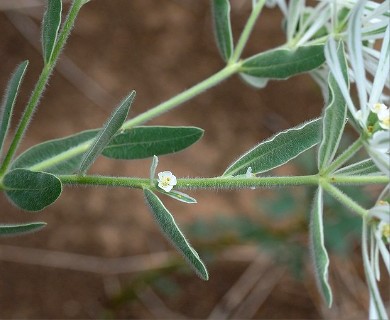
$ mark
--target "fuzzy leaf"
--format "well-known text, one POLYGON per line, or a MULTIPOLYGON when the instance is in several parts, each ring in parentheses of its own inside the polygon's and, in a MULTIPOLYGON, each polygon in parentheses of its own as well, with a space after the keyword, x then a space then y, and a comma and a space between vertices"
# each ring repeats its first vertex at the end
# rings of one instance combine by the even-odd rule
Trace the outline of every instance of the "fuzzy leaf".
POLYGON ((296 157, 301 153, 319 143, 320 137, 319 130, 320 132, 321 119, 315 119, 298 126, 279 133, 271 138, 264 141, 247 152, 227 168, 223 175, 223 176, 245 174, 248 168, 251 167, 254 174, 265 172, 281 165, 296 157))
POLYGON ((315 272, 318 286, 329 308, 332 304, 332 294, 331 289, 328 282, 328 277, 329 259, 328 254, 325 247, 324 240, 323 215, 323 191, 321 185, 316 194, 314 199, 313 204, 311 215, 310 232, 310 240, 312 256, 315 268, 315 272))
POLYGON ((2 149, 3 145, 8 132, 9 127, 15 103, 18 93, 19 88, 23 79, 26 69, 28 65, 28 61, 24 61, 17 67, 10 80, 9 80, 7 88, 0 108, 0 156, 2 149))
POLYGON ((162 231, 172 243, 178 251, 182 253, 185 258, 190 265, 199 276, 202 280, 208 280, 208 273, 206 268, 199 256, 197 252, 192 248, 177 225, 172 215, 166 208, 161 201, 152 191, 148 189, 144 189, 145 198, 147 202, 156 221, 160 227, 162 231))
MULTIPOLYGON (((328 106, 325 108, 323 117, 322 128, 322 140, 319 148, 318 157, 318 166, 319 170, 324 170, 332 161, 338 148, 345 126, 347 113, 347 105, 342 93, 333 75, 330 73, 328 78, 329 98, 328 106)), ((337 52, 342 70, 341 70, 346 82, 348 82, 348 69, 344 51, 344 47, 341 41, 338 46, 337 52)))
POLYGON ((324 45, 314 45, 312 46, 303 46, 293 50, 285 48, 279 49, 275 49, 258 54, 245 60, 240 70, 243 73, 255 77, 277 79, 285 79, 297 74, 309 71, 317 68, 325 61, 324 52, 324 45))
POLYGON ((40 230, 46 226, 47 224, 43 222, 31 222, 33 223, 19 224, 0 224, 0 237, 11 236, 16 236, 34 232, 40 230))
POLYGON ((384 305, 383 300, 380 293, 375 276, 374 263, 376 263, 372 260, 376 258, 372 256, 372 248, 371 251, 371 260, 370 257, 370 245, 372 246, 369 239, 375 239, 371 235, 369 229, 370 227, 366 219, 363 219, 362 238, 362 252, 363 264, 367 282, 369 290, 370 298, 373 310, 369 310, 375 313, 375 319, 381 319, 385 320, 389 319, 387 315, 386 307, 384 305))
POLYGON ((143 126, 139 127, 136 127, 117 134, 104 149, 102 153, 106 157, 118 159, 141 159, 151 157, 155 155, 161 155, 173 153, 180 151, 188 147, 200 139, 203 135, 204 130, 194 127, 178 127, 156 126, 143 126))
POLYGON ((340 169, 335 172, 335 174, 340 175, 344 175, 348 176, 355 175, 367 175, 376 173, 380 173, 380 171, 371 158, 364 160, 347 166, 340 169))
POLYGON ((64 138, 47 141, 32 147, 20 155, 12 164, 11 169, 22 168, 28 169, 34 171, 43 171, 58 174, 70 174, 76 172, 80 165, 81 160, 84 154, 91 142, 91 139, 95 138, 99 130, 88 130, 64 138))
POLYGON ((238 75, 248 84, 253 87, 257 89, 261 89, 265 87, 266 87, 267 84, 269 79, 265 78, 257 77, 255 77, 247 74, 241 73, 238 75))
POLYGON ((79 171, 80 174, 85 174, 86 172, 94 162, 98 156, 102 153, 103 149, 109 144, 112 138, 118 131, 127 118, 130 107, 134 99, 135 95, 135 91, 132 91, 119 105, 111 115, 110 117, 103 127, 99 132, 91 145, 85 154, 82 160, 79 171))
POLYGON ((44 60, 45 64, 46 64, 50 61, 54 48, 56 42, 59 29, 61 22, 62 4, 62 0, 48 0, 47 9, 44 15, 42 23, 42 48, 44 60))
POLYGON ((51 174, 42 172, 35 172, 23 169, 16 169, 7 173, 4 177, 3 181, 5 192, 9 199, 17 206, 22 209, 30 211, 40 211, 57 200, 62 191, 62 185, 60 180, 55 176, 51 174))
POLYGON ((159 190, 159 192, 164 194, 176 200, 186 203, 190 204, 194 204, 198 201, 194 198, 182 192, 176 190, 172 190, 168 192, 162 191, 164 190, 159 190))
POLYGON ((231 26, 230 17, 230 4, 229 0, 212 0, 212 12, 213 20, 216 42, 221 55, 224 61, 227 62, 231 58, 233 51, 233 42, 231 26))

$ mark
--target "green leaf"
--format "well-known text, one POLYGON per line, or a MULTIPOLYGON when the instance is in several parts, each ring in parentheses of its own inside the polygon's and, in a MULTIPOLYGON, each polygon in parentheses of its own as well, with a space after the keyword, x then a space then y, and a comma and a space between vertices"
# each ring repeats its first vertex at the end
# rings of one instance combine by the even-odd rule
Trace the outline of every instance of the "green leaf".
POLYGON ((370 295, 370 303, 375 311, 374 314, 376 314, 376 319, 388 319, 387 312, 377 284, 376 277, 375 264, 379 262, 375 262, 376 258, 373 255, 373 249, 372 251, 373 244, 369 241, 374 241, 375 237, 371 235, 370 227, 368 224, 367 220, 363 218, 362 239, 362 252, 363 264, 370 295), (370 250, 371 252, 371 260, 370 257, 370 250), (371 246, 371 250, 369 249, 371 246))
POLYGON ((19 88, 23 79, 26 69, 28 65, 28 61, 24 61, 18 66, 13 74, 10 79, 2 102, 0 110, 0 156, 2 150, 5 139, 7 135, 15 103, 18 93, 19 88))
POLYGON ((44 60, 45 64, 46 64, 50 61, 54 48, 56 42, 59 29, 61 22, 62 4, 62 0, 48 0, 46 12, 44 14, 42 24, 42 48, 44 60))
POLYGON ((329 308, 332 304, 332 294, 330 286, 328 282, 328 275, 329 259, 328 254, 325 247, 324 240, 323 213, 323 191, 321 185, 316 194, 314 199, 313 204, 311 215, 310 232, 310 240, 312 256, 315 268, 315 272, 318 286, 329 308))
POLYGON ((380 171, 377 167, 374 162, 371 158, 364 160, 347 166, 340 169, 335 172, 335 174, 340 175, 348 175, 346 176, 355 175, 367 175, 376 173, 380 173, 380 171))
POLYGON ((91 139, 95 138, 99 130, 88 130, 64 138, 52 140, 36 145, 22 153, 11 165, 11 169, 22 168, 28 169, 34 171, 43 171, 58 174, 71 174, 77 171, 80 165, 81 160, 85 151, 91 143, 91 139))
MULTIPOLYGON (((324 111, 322 126, 322 140, 319 148, 318 157, 318 169, 321 171, 326 169, 333 160, 339 145, 345 126, 347 113, 347 105, 342 93, 332 73, 329 73, 328 83, 329 93, 329 101, 327 106, 324 111)), ((346 82, 348 82, 348 69, 344 51, 343 43, 340 41, 338 45, 337 52, 342 70, 341 70, 346 82)))
POLYGON ((197 252, 193 249, 181 231, 178 227, 172 215, 166 208, 161 201, 152 191, 148 189, 144 189, 145 198, 147 202, 150 207, 151 211, 160 227, 163 232, 172 243, 176 247, 178 251, 182 253, 185 258, 190 265, 199 276, 202 280, 208 280, 208 273, 206 268, 199 256, 197 252))
POLYGON ((233 52, 233 40, 231 27, 230 16, 230 4, 229 0, 212 0, 212 13, 215 35, 217 45, 221 55, 226 63, 231 57, 233 52))
POLYGON ((265 172, 281 165, 296 157, 301 153, 319 143, 320 137, 319 130, 320 132, 321 119, 315 119, 298 126, 279 133, 271 138, 264 141, 247 152, 227 168, 223 175, 224 176, 245 174, 248 168, 251 167, 254 174, 265 172))
POLYGON ((151 185, 153 185, 153 181, 155 176, 156 169, 158 165, 158 161, 159 161, 157 156, 154 155, 152 159, 152 161, 150 169, 150 179, 151 185))
POLYGON ((194 127, 178 127, 156 126, 142 126, 140 127, 136 127, 117 134, 104 149, 102 154, 107 157, 117 159, 140 159, 177 152, 182 150, 188 147, 200 139, 203 135, 204 130, 194 127))
POLYGON ((98 156, 102 153, 103 149, 107 146, 112 138, 118 131, 121 127, 127 118, 130 107, 135 97, 135 91, 133 90, 119 105, 113 112, 108 120, 103 127, 99 132, 91 145, 85 154, 82 160, 79 171, 80 174, 85 174, 86 172, 94 162, 98 156))
POLYGON ((33 223, 19 224, 0 224, 0 237, 11 236, 16 236, 33 232, 38 231, 45 227, 47 224, 43 222, 31 222, 33 223))
POLYGON ((266 78, 256 77, 242 73, 240 73, 239 76, 248 84, 252 86, 257 89, 260 89, 265 88, 268 82, 270 80, 266 78))
POLYGON ((162 190, 158 190, 159 192, 168 196, 176 200, 186 203, 190 204, 194 204, 198 201, 194 198, 182 192, 175 190, 171 190, 170 192, 166 192, 162 190))
POLYGON ((55 176, 51 174, 42 172, 35 172, 23 169, 16 169, 9 172, 4 176, 3 183, 5 192, 9 199, 17 206, 22 209, 30 211, 39 211, 51 204, 55 202, 62 192, 62 185, 60 180, 55 176))
POLYGON ((293 50, 287 48, 275 49, 258 54, 245 60, 242 65, 240 72, 255 77, 277 79, 285 79, 297 74, 309 71, 317 68, 325 61, 324 52, 324 45, 314 45, 312 46, 303 46, 293 50))

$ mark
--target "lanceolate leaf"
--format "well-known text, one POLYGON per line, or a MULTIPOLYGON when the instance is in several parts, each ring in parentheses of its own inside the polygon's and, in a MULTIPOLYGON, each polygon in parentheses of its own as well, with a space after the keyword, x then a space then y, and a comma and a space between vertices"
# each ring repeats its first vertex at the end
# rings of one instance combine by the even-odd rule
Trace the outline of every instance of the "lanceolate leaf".
MULTIPOLYGON (((332 161, 335 155, 343 133, 347 114, 347 105, 342 93, 332 73, 329 73, 328 85, 329 91, 329 98, 328 105, 325 109, 323 117, 322 132, 322 140, 319 148, 318 161, 318 166, 319 170, 324 170, 332 161)), ((343 43, 340 41, 338 45, 337 52, 342 70, 341 70, 346 83, 348 83, 348 69, 344 51, 343 43)))
POLYGON ((261 53, 249 58, 244 61, 240 71, 251 76, 263 78, 280 79, 285 79, 297 74, 309 71, 317 68, 325 61, 324 52, 324 45, 314 45, 312 46, 303 46, 293 50, 287 48, 275 49, 261 53))
POLYGON ((1 105, 0 114, 0 156, 5 139, 7 135, 15 103, 18 93, 19 88, 23 79, 26 69, 28 65, 28 61, 24 61, 17 67, 14 73, 9 81, 8 86, 1 105))
POLYGON ((376 173, 380 173, 380 171, 377 167, 374 162, 371 158, 364 160, 350 165, 342 168, 336 171, 335 170, 335 174, 340 175, 367 175, 376 173))
POLYGON ((17 206, 22 209, 30 211, 40 211, 57 200, 62 191, 62 185, 60 180, 55 176, 51 174, 42 172, 35 172, 23 169, 16 169, 7 173, 4 177, 3 181, 5 193, 12 202, 17 206))
POLYGON ((321 119, 316 119, 300 125, 282 132, 269 139, 262 142, 247 152, 227 168, 223 176, 245 174, 249 166, 254 174, 268 171, 285 163, 294 158, 304 151, 319 143, 320 137, 319 130, 320 132, 321 119))
POLYGON ((147 202, 150 207, 151 211, 160 227, 163 232, 172 243, 183 255, 191 266, 200 277, 204 280, 208 280, 208 273, 206 268, 199 256, 197 252, 193 249, 186 239, 183 234, 178 227, 172 215, 166 208, 161 201, 152 191, 148 189, 144 189, 144 194, 147 202))
POLYGON ((330 307, 332 303, 332 294, 331 289, 328 282, 328 276, 329 258, 325 247, 324 240, 323 215, 323 191, 321 185, 316 194, 314 199, 313 204, 311 215, 310 232, 310 240, 312 256, 314 263, 317 282, 319 289, 323 296, 328 306, 330 307))
POLYGON ((227 62, 230 58, 233 52, 233 42, 231 26, 230 17, 230 4, 229 0, 212 0, 212 9, 214 28, 217 45, 221 55, 223 59, 227 62))
POLYGON ((267 84, 269 80, 270 79, 258 77, 255 77, 247 74, 241 73, 238 75, 248 84, 252 86, 257 89, 260 89, 266 87, 267 84))
POLYGON ((166 192, 162 190, 159 190, 159 192, 164 194, 176 200, 186 203, 190 204, 194 204, 197 203, 196 199, 182 192, 175 190, 171 190, 170 192, 166 192))
POLYGON ((112 114, 109 119, 105 124, 96 137, 90 147, 85 154, 82 160, 79 171, 80 174, 84 174, 94 162, 104 149, 109 143, 112 138, 117 132, 119 130, 126 119, 131 105, 134 99, 135 95, 135 91, 132 91, 120 104, 115 110, 112 114))
POLYGON ((44 60, 45 64, 46 64, 50 61, 54 48, 56 42, 59 29, 61 22, 62 4, 62 0, 48 0, 47 9, 44 15, 42 23, 42 48, 44 60))
POLYGON ((33 223, 19 224, 0 224, 0 237, 9 236, 16 236, 24 234, 33 232, 38 231, 46 226, 47 224, 43 222, 31 222, 33 223))
POLYGON ((133 128, 117 134, 104 149, 102 153, 104 156, 117 159, 140 159, 177 152, 186 148, 200 139, 203 135, 204 130, 194 127, 176 127, 154 126, 143 126, 133 128))
POLYGON ((370 237, 370 234, 369 227, 367 220, 363 218, 362 239, 362 250, 363 264, 368 286, 370 295, 370 305, 371 303, 374 310, 370 310, 371 312, 374 311, 375 319, 381 319, 388 320, 387 312, 382 299, 377 283, 375 275, 374 265, 375 261, 371 261, 376 258, 373 256, 373 252, 371 249, 371 260, 369 251, 370 245, 369 238, 373 239, 375 237, 370 237))
POLYGON ((12 169, 23 168, 35 171, 43 171, 58 174, 70 174, 76 172, 80 166, 80 163, 83 155, 91 143, 91 139, 95 138, 99 130, 88 130, 64 138, 52 140, 36 145, 22 153, 13 163, 11 167, 12 169))

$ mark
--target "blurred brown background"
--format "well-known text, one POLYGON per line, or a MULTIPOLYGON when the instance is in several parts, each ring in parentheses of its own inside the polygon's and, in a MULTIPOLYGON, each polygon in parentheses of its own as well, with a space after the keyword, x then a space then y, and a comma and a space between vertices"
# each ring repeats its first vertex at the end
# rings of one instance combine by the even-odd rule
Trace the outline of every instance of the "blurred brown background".
MULTIPOLYGON (((239 241, 226 230, 226 237, 210 251, 209 239, 188 236, 209 266, 211 281, 203 282, 193 275, 159 232, 144 203, 141 192, 136 190, 97 188, 64 188, 61 198, 42 213, 23 213, 8 203, 4 196, 0 197, 1 223, 46 221, 49 225, 41 232, 17 238, 0 239, 0 318, 305 318, 362 316, 367 303, 362 278, 357 285, 361 294, 346 289, 344 301, 337 301, 332 311, 322 306, 310 271, 311 265, 307 264, 304 279, 298 279, 282 265, 274 263, 272 258, 254 243, 239 241)), ((224 67, 214 43, 210 14, 209 1, 181 0, 93 0, 82 9, 62 57, 46 91, 22 146, 23 150, 37 143, 101 126, 115 105, 133 88, 138 92, 130 113, 132 117, 188 88, 224 67)), ((323 102, 319 88, 306 76, 298 76, 288 81, 270 82, 265 90, 254 90, 235 76, 173 111, 155 119, 149 124, 198 126, 205 129, 205 136, 199 143, 180 153, 160 158, 159 170, 171 170, 178 176, 219 176, 229 163, 250 147, 278 131, 320 115, 323 102)), ((39 26, 43 10, 43 1, 2 0, 0 4, 0 87, 4 90, 10 74, 18 63, 28 58, 30 64, 16 107, 13 129, 42 67, 39 26)), ((200 218, 207 221, 219 216, 234 216, 258 217, 259 210, 255 203, 260 198, 273 197, 271 190, 244 190, 239 192, 190 192, 198 201, 198 205, 186 205, 167 198, 162 199, 180 224, 186 226, 200 218)), ((244 55, 248 56, 283 43, 282 21, 279 11, 266 9, 255 29, 244 55)), ((148 176, 150 161, 117 161, 99 159, 92 169, 93 173, 130 176, 148 176)), ((232 17, 235 39, 239 35, 251 8, 251 0, 233 0, 232 17)), ((335 258, 334 265, 341 264, 347 280, 350 266, 335 258)), ((279 174, 289 174, 294 167, 281 168, 279 174)), ((302 229, 307 230, 306 222, 298 219, 302 229)), ((303 207, 301 217, 307 215, 308 207, 303 207)), ((304 233, 300 242, 307 245, 304 233)), ((288 231, 289 224, 278 227, 288 231)))

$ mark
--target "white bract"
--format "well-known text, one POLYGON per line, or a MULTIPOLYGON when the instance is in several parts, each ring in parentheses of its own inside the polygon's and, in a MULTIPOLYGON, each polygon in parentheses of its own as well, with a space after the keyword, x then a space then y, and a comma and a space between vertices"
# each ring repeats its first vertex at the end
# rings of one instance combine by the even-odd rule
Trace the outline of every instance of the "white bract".
POLYGON ((166 171, 158 173, 158 186, 162 189, 167 192, 170 192, 175 185, 177 184, 177 180, 175 176, 173 175, 171 171, 166 171))
MULTIPOLYGON (((367 151, 380 170, 386 174, 390 174, 390 164, 389 147, 390 143, 389 126, 389 112, 387 107, 383 103, 387 98, 384 93, 385 88, 389 86, 390 48, 390 27, 383 26, 384 33, 378 31, 377 18, 372 11, 369 18, 363 15, 368 1, 360 0, 352 11, 348 28, 347 39, 348 56, 351 67, 349 71, 349 76, 355 83, 357 88, 359 104, 354 103, 348 86, 341 72, 341 65, 337 53, 336 43, 333 38, 329 38, 325 48, 325 52, 326 60, 333 75, 345 99, 350 112, 354 118, 352 122, 354 122, 359 133, 365 133, 367 137, 364 143, 367 151), (376 27, 375 37, 380 33, 383 38, 382 46, 380 52, 370 48, 368 48, 377 62, 371 65, 376 65, 375 71, 364 63, 365 60, 364 51, 367 47, 362 44, 367 32, 366 25, 374 20, 376 27), (371 113, 376 113, 380 129, 373 133, 370 128, 369 117, 371 113), (372 82, 367 79, 366 74, 366 70, 375 77, 372 82)), ((379 10, 381 14, 383 7, 379 10)), ((385 1, 388 5, 390 1, 385 1)), ((386 22, 388 25, 388 18, 386 22)))

